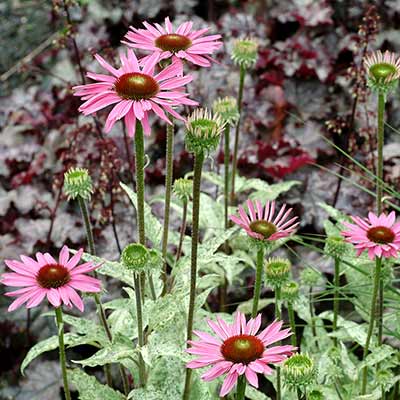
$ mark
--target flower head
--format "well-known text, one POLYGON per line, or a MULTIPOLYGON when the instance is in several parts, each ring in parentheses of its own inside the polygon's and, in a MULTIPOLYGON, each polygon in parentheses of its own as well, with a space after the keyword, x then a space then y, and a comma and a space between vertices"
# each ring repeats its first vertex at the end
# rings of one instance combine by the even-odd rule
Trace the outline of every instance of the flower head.
POLYGON ((282 287, 282 291, 281 291, 283 299, 289 302, 293 302, 294 301, 298 298, 299 292, 299 285, 296 281, 292 281, 285 283, 282 287))
POLYGON ((64 175, 64 191, 68 197, 68 199, 74 199, 79 196, 84 199, 89 199, 93 192, 92 181, 87 169, 79 168, 70 168, 64 175))
POLYGON ((239 119, 240 115, 238 109, 237 100, 233 97, 224 97, 226 98, 217 99, 213 104, 213 112, 219 114, 223 120, 225 122, 230 125, 234 125, 239 119))
POLYGON ((193 180, 184 178, 179 178, 174 181, 173 187, 173 191, 176 196, 182 201, 187 203, 192 195, 193 189, 193 180))
POLYGON ((343 237, 337 236, 328 236, 325 242, 324 252, 327 255, 334 258, 341 258, 347 254, 345 253, 348 253, 347 245, 344 240, 343 237))
POLYGON ((275 201, 267 201, 264 209, 260 201, 256 200, 254 205, 251 200, 247 200, 248 214, 244 210, 242 206, 239 206, 239 217, 231 214, 230 218, 234 223, 242 227, 248 235, 256 239, 264 241, 272 241, 289 236, 294 232, 298 224, 296 216, 288 220, 288 218, 292 210, 291 208, 287 210, 285 203, 276 216, 275 215, 275 201))
MULTIPOLYGON (((142 22, 146 29, 138 29, 131 27, 129 32, 125 36, 126 41, 121 42, 131 47, 149 51, 153 54, 157 54, 159 60, 167 59, 172 57, 174 61, 179 63, 181 72, 183 70, 181 60, 184 59, 194 64, 204 67, 209 67, 214 60, 209 56, 223 45, 220 40, 221 35, 213 35, 205 36, 209 28, 198 30, 192 30, 193 22, 189 21, 182 24, 176 29, 174 29, 168 17, 166 17, 164 27, 157 23, 153 25, 146 22, 142 22)), ((152 56, 147 56, 140 60, 145 62, 152 56)))
POLYGON ((237 312, 233 324, 228 324, 217 316, 217 323, 210 320, 206 321, 217 337, 204 332, 194 331, 192 332, 201 339, 197 341, 189 341, 190 347, 187 352, 200 357, 188 363, 186 368, 200 368, 208 366, 213 366, 201 376, 204 381, 211 381, 222 375, 226 374, 220 393, 221 398, 230 392, 236 383, 239 376, 244 374, 248 382, 254 387, 258 387, 258 373, 270 375, 273 371, 268 364, 281 363, 289 357, 296 348, 290 345, 269 347, 270 345, 284 339, 291 335, 290 329, 281 330, 282 321, 275 321, 257 335, 261 325, 261 314, 247 322, 244 314, 237 312))
POLYGON ((313 361, 308 355, 304 354, 296 354, 286 360, 283 366, 283 374, 285 382, 289 387, 302 388, 311 384, 315 379, 316 373, 316 369, 313 361))
POLYGON ((39 305, 46 296, 48 300, 54 307, 59 307, 62 303, 71 308, 74 304, 82 313, 84 309, 84 305, 76 290, 93 293, 101 291, 101 282, 97 279, 84 274, 94 270, 99 266, 89 262, 78 265, 84 249, 80 249, 76 254, 69 258, 69 250, 67 246, 63 246, 57 262, 49 253, 36 253, 36 261, 32 258, 22 255, 21 261, 15 260, 5 260, 6 265, 15 272, 5 273, 1 276, 1 281, 4 285, 18 287, 22 288, 5 294, 5 295, 18 298, 9 306, 8 311, 12 311, 18 308, 25 303, 27 308, 31 308, 39 305))
POLYGON ((368 76, 368 85, 373 89, 380 91, 386 92, 394 88, 400 76, 400 57, 387 51, 383 54, 381 51, 377 51, 365 57, 364 63, 368 76))
POLYGON ((271 258, 266 261, 265 268, 265 275, 267 284, 274 288, 280 287, 288 280, 289 274, 291 270, 291 264, 289 260, 281 258, 271 258))
POLYGON ((217 114, 211 115, 213 114, 206 109, 196 109, 187 120, 185 141, 187 149, 190 152, 196 153, 203 152, 207 153, 216 149, 220 140, 220 137, 225 125, 221 117, 217 114))
POLYGON ((141 244, 137 243, 131 243, 126 246, 123 251, 121 255, 121 261, 124 266, 128 269, 133 271, 136 273, 145 272, 147 263, 148 263, 150 256, 149 252, 147 248, 141 244))
POLYGON ((347 230, 340 232, 345 237, 347 242, 352 243, 357 250, 357 257, 364 251, 368 251, 368 257, 372 260, 376 257, 396 257, 400 247, 400 223, 395 223, 396 216, 394 211, 387 215, 382 213, 379 217, 370 211, 367 218, 351 217, 355 224, 344 222, 347 230))
POLYGON ((252 67, 256 64, 258 53, 258 43, 256 39, 252 38, 247 38, 243 39, 238 39, 234 41, 231 57, 234 63, 246 69, 252 67))
POLYGON ((156 74, 154 70, 159 57, 155 53, 140 67, 137 59, 132 50, 128 49, 126 55, 120 54, 121 66, 118 70, 108 64, 100 55, 95 55, 96 59, 103 68, 108 71, 111 75, 88 73, 88 77, 99 82, 74 87, 75 95, 80 96, 85 101, 78 109, 85 115, 93 114, 106 107, 115 104, 108 116, 105 126, 105 132, 109 132, 117 120, 124 118, 130 136, 134 136, 135 132, 136 120, 140 121, 146 135, 150 135, 149 113, 153 112, 160 118, 171 124, 164 111, 181 120, 186 120, 171 108, 180 105, 197 105, 197 103, 187 98, 188 94, 181 89, 193 79, 190 75, 178 77, 179 66, 176 62, 156 74))

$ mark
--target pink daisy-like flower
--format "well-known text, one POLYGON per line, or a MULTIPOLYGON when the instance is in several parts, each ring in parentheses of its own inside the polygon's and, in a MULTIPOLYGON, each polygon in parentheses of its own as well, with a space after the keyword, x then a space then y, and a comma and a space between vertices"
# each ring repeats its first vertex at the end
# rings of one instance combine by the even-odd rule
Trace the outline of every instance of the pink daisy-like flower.
POLYGON ((357 250, 357 257, 364 251, 368 251, 368 257, 372 260, 376 257, 396 257, 400 247, 400 222, 395 224, 396 216, 393 210, 388 216, 382 213, 379 217, 370 211, 368 217, 364 219, 356 216, 350 216, 355 224, 344 222, 342 223, 349 229, 341 232, 347 242, 352 243, 357 250))
POLYGON ((395 54, 388 51, 383 52, 379 51, 372 53, 365 57, 364 61, 364 65, 367 72, 370 78, 387 83, 394 81, 400 78, 400 57, 395 54))
POLYGON ((171 124, 171 122, 166 115, 165 111, 178 119, 185 121, 185 119, 172 109, 172 106, 185 105, 197 105, 198 103, 187 98, 188 94, 181 89, 193 79, 190 75, 178 77, 180 68, 177 63, 173 63, 155 75, 154 69, 158 61, 158 54, 152 54, 141 68, 132 50, 128 48, 127 55, 120 54, 121 66, 118 70, 108 64, 100 55, 95 55, 96 59, 104 69, 108 71, 111 75, 98 74, 89 72, 86 76, 99 82, 74 87, 75 95, 80 96, 86 101, 78 109, 85 115, 93 114, 106 107, 116 103, 110 112, 106 121, 105 128, 106 133, 111 130, 116 121, 124 118, 130 136, 134 136, 135 132, 136 120, 141 122, 145 134, 150 136, 150 129, 148 117, 150 111, 154 112, 160 118, 171 124))
POLYGON ((6 296, 18 298, 9 306, 8 311, 13 311, 25 303, 27 308, 31 308, 39 305, 46 296, 48 300, 54 307, 59 307, 62 303, 71 308, 74 304, 82 313, 84 309, 84 305, 76 290, 93 293, 101 291, 101 282, 97 279, 84 274, 94 270, 99 266, 89 262, 78 265, 84 249, 80 249, 76 254, 69 258, 69 251, 67 246, 63 246, 60 252, 58 262, 48 253, 36 253, 36 260, 27 256, 21 255, 21 261, 13 260, 5 260, 5 264, 14 272, 3 274, 0 280, 4 285, 23 288, 14 291, 5 293, 6 296))
POLYGON ((268 347, 272 344, 287 338, 292 334, 290 329, 281 330, 282 321, 275 321, 257 335, 261 325, 261 314, 247 322, 244 314, 237 312, 233 324, 229 325, 217 316, 217 323, 210 320, 206 321, 217 337, 215 337, 205 332, 195 331, 192 332, 202 340, 187 342, 192 346, 185 351, 191 354, 198 355, 199 358, 189 362, 186 368, 200 368, 208 366, 213 366, 201 376, 204 381, 211 381, 222 375, 227 374, 220 391, 220 397, 224 396, 231 391, 237 381, 239 376, 244 374, 248 382, 254 387, 258 387, 258 373, 269 375, 274 371, 268 364, 279 363, 287 359, 296 348, 290 345, 268 347))
MULTIPOLYGON (((158 54, 160 60, 172 57, 174 60, 179 61, 182 72, 182 66, 181 59, 185 59, 194 64, 204 67, 209 67, 214 60, 209 56, 223 45, 220 40, 221 34, 204 36, 209 29, 208 27, 200 30, 192 30, 193 22, 186 22, 182 24, 175 30, 174 29, 168 17, 166 17, 164 27, 157 23, 153 25, 143 22, 146 29, 138 29, 131 27, 129 32, 125 36, 126 41, 121 42, 131 47, 150 51, 158 54)), ((141 60, 145 61, 151 56, 146 56, 141 60)))
POLYGON ((286 237, 293 233, 298 225, 297 218, 296 216, 288 220, 288 218, 292 210, 291 208, 286 211, 286 204, 284 204, 275 217, 275 201, 267 201, 264 209, 261 202, 257 200, 254 205, 251 200, 247 200, 247 203, 249 214, 245 212, 242 206, 239 206, 239 217, 234 215, 230 215, 230 219, 236 224, 243 228, 249 236, 259 240, 266 240, 271 241, 286 237))

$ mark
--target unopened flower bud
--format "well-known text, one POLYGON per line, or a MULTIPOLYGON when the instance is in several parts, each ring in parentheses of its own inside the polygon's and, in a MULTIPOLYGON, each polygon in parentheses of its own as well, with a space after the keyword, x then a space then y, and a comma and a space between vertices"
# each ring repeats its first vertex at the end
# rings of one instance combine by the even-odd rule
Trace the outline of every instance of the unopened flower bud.
POLYGON ((193 188, 193 181, 190 179, 181 178, 175 180, 173 186, 173 191, 176 196, 183 202, 188 202, 191 196, 192 196, 193 188))
POLYGON ((291 269, 291 264, 289 260, 280 258, 271 258, 266 261, 265 267, 265 271, 266 283, 273 288, 280 287, 288 280, 291 269))
POLYGON ((308 355, 304 354, 295 354, 284 362, 283 368, 282 368, 285 384, 292 388, 303 388, 311 384, 315 381, 316 375, 316 369, 313 361, 308 355))
POLYGON ((322 277, 320 272, 315 270, 315 269, 308 267, 302 271, 300 275, 301 281, 304 285, 309 286, 313 286, 317 285, 320 281, 322 277))
POLYGON ((325 397, 321 391, 317 390, 312 390, 311 392, 307 393, 307 399, 310 400, 325 400, 325 397))
POLYGON ((256 64, 258 53, 258 43, 256 39, 252 38, 247 38, 243 39, 239 39, 234 41, 231 57, 235 64, 247 69, 254 66, 256 64))
POLYGON ((128 269, 134 272, 139 274, 143 272, 147 272, 148 263, 149 259, 149 252, 147 248, 141 244, 137 243, 133 243, 127 245, 124 249, 121 256, 121 263, 128 269))
POLYGON ((92 181, 87 169, 79 168, 70 168, 64 175, 64 191, 68 197, 68 200, 77 198, 78 196, 84 199, 88 200, 93 192, 92 181))
POLYGON ((299 287, 298 283, 294 281, 289 281, 291 282, 288 282, 283 285, 281 291, 283 301, 284 300, 291 302, 295 301, 298 297, 299 293, 299 287))
POLYGON ((347 245, 344 240, 343 237, 337 236, 328 236, 325 242, 325 246, 324 250, 325 254, 333 258, 337 258, 339 259, 346 255, 348 249, 347 245))
POLYGON ((226 98, 217 99, 213 104, 213 112, 221 116, 222 120, 228 124, 232 125, 236 124, 239 119, 240 115, 238 109, 237 100, 233 97, 224 97, 226 98))

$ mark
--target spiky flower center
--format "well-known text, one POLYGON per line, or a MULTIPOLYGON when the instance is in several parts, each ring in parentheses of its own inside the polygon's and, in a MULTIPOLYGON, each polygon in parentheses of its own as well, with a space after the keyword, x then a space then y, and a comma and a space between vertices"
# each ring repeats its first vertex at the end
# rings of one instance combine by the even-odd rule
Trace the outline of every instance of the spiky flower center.
POLYGON ((181 50, 185 50, 190 47, 192 43, 190 39, 184 35, 176 34, 166 34, 158 37, 155 41, 156 46, 164 51, 177 52, 181 50))
POLYGON ((149 252, 146 247, 138 243, 133 243, 126 246, 123 251, 121 256, 121 260, 124 266, 129 269, 143 269, 147 263, 149 256, 149 252))
POLYGON ((52 288, 58 288, 67 284, 71 279, 69 271, 65 266, 58 264, 50 264, 44 266, 40 268, 36 277, 37 281, 41 287, 49 289, 52 288))
POLYGON ((156 95, 159 91, 159 86, 156 80, 152 77, 146 74, 136 72, 127 73, 120 76, 115 83, 115 90, 120 97, 124 99, 135 100, 147 99, 152 97, 156 95))
POLYGON ((210 119, 198 119, 191 122, 191 126, 197 136, 204 137, 214 136, 215 133, 218 129, 218 124, 214 121, 210 119))
POLYGON ((255 336, 242 334, 242 335, 232 336, 224 341, 221 347, 221 352, 225 359, 232 362, 236 363, 240 363, 247 364, 261 357, 264 351, 265 347, 260 339, 255 336))
POLYGON ((377 80, 384 80, 390 76, 395 74, 397 70, 395 66, 391 64, 387 63, 379 63, 371 66, 369 70, 370 74, 377 80))
POLYGON ((375 243, 380 244, 385 244, 392 243, 395 238, 395 234, 394 233, 390 228, 382 226, 379 226, 371 228, 367 231, 367 235, 368 239, 375 243))
POLYGON ((272 235, 277 232, 277 228, 276 227, 273 223, 263 220, 258 220, 250 223, 249 228, 254 232, 263 235, 264 239, 267 239, 272 235))

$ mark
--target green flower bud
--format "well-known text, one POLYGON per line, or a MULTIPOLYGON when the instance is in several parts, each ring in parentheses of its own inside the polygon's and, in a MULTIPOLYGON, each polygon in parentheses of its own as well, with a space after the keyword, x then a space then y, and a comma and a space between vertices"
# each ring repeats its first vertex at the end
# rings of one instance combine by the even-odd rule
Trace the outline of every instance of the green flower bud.
POLYGON ((301 272, 300 277, 302 283, 307 286, 314 286, 318 284, 321 280, 322 277, 320 272, 315 270, 315 269, 308 267, 301 272))
POLYGON ((291 269, 291 264, 289 260, 280 258, 271 258, 266 261, 265 268, 266 283, 273 288, 280 287, 288 280, 291 269))
POLYGON ((318 390, 313 390, 307 394, 307 399, 310 400, 325 400, 325 398, 322 392, 318 390))
POLYGON ((220 115, 223 121, 230 125, 235 125, 239 119, 240 115, 238 109, 237 100, 233 97, 226 97, 221 99, 217 99, 213 104, 213 112, 220 115))
POLYGON ((79 168, 70 168, 64 175, 64 191, 68 198, 68 200, 77 198, 78 196, 84 199, 88 200, 93 192, 92 181, 87 169, 79 168))
POLYGON ((256 64, 258 53, 258 43, 256 39, 252 38, 246 38, 244 39, 235 40, 232 51, 231 57, 234 63, 239 66, 247 69, 254 66, 256 64))
POLYGON ((187 149, 190 152, 198 154, 203 152, 208 153, 215 150, 219 143, 221 134, 224 128, 225 124, 222 119, 218 114, 214 114, 214 117, 210 112, 205 109, 196 109, 188 119, 186 125, 186 134, 185 141, 187 149))
POLYGON ((376 375, 376 381, 377 385, 381 387, 386 391, 390 390, 391 387, 393 382, 394 376, 394 374, 389 370, 379 370, 376 375))
POLYGON ((284 362, 283 368, 282 368, 285 384, 292 388, 303 388, 315 382, 316 375, 316 369, 313 361, 308 355, 304 354, 295 354, 284 362))
POLYGON ((298 283, 294 281, 289 281, 291 282, 288 282, 283 285, 281 291, 283 301, 284 300, 291 302, 295 301, 298 297, 299 293, 299 287, 298 283))
POLYGON ((137 243, 133 243, 127 245, 124 249, 121 256, 121 262, 127 269, 131 270, 135 273, 147 272, 148 267, 148 263, 150 255, 147 248, 141 244, 137 243))
POLYGON ((181 178, 175 180, 173 186, 173 191, 176 196, 183 202, 188 202, 191 196, 192 196, 193 188, 193 181, 190 179, 181 178))
POLYGON ((348 253, 348 248, 345 241, 344 241, 343 237, 335 236, 328 236, 325 242, 325 246, 324 250, 325 254, 331 257, 340 259, 348 253))

